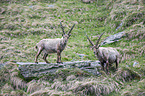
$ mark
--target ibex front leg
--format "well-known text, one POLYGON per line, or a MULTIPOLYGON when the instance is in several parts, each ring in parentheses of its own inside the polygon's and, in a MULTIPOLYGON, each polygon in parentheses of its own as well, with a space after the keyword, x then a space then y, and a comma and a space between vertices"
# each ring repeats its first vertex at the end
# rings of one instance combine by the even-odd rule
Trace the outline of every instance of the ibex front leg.
POLYGON ((60 50, 57 50, 57 63, 62 63, 61 60, 61 54, 60 50))
POLYGON ((102 69, 104 72, 104 62, 101 62, 102 69))

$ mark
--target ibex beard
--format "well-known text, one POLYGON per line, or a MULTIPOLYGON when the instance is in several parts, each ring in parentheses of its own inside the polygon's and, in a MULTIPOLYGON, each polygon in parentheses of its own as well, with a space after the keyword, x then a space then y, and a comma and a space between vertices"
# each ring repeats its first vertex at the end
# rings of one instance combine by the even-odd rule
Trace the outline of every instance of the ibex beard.
POLYGON ((60 21, 60 24, 63 32, 62 37, 63 38, 49 39, 44 39, 40 41, 40 42, 36 44, 36 49, 38 49, 38 51, 35 57, 35 63, 38 63, 37 60, 39 56, 41 53, 42 51, 44 53, 43 58, 46 63, 51 63, 46 60, 46 59, 49 53, 57 53, 57 63, 62 63, 61 60, 61 52, 64 50, 68 40, 71 35, 71 32, 75 25, 76 24, 73 25, 67 34, 64 32, 64 29, 61 23, 60 21))

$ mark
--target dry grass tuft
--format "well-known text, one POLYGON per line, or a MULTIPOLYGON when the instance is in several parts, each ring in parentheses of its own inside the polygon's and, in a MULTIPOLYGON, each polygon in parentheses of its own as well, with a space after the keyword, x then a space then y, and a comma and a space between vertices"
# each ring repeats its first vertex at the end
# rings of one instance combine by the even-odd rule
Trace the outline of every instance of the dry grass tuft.
POLYGON ((8 94, 13 90, 15 89, 10 85, 10 84, 6 83, 1 89, 3 96, 4 94, 8 94))
POLYGON ((71 81, 77 78, 76 77, 75 75, 71 75, 67 77, 66 80, 67 81, 71 81))
POLYGON ((139 41, 143 41, 145 39, 145 35, 144 32, 145 28, 143 24, 141 23, 139 24, 135 24, 131 26, 132 28, 128 30, 126 30, 126 33, 125 31, 127 37, 125 39, 126 41, 130 41, 131 39, 131 42, 130 43, 122 41, 121 40, 120 45, 123 47, 127 47, 122 49, 120 48, 118 48, 118 49, 122 56, 121 61, 130 60, 128 59, 134 58, 135 60, 136 56, 140 56, 138 55, 143 56, 145 53, 145 42, 137 42, 139 41), (143 47, 140 47, 141 46, 143 47))
POLYGON ((126 32, 127 36, 127 39, 131 40, 135 39, 142 40, 140 39, 145 39, 145 33, 144 32, 145 28, 143 24, 136 24, 132 26, 134 27, 134 29, 130 29, 130 30, 126 32))
POLYGON ((26 92, 25 92, 22 90, 17 90, 14 88, 12 87, 14 86, 10 86, 12 85, 7 83, 2 87, 1 92, 1 94, 0 95, 5 96, 27 96, 26 92))
POLYGON ((125 96, 129 96, 127 95, 132 96, 144 96, 145 94, 145 79, 144 79, 140 81, 139 82, 134 84, 135 85, 130 84, 130 86, 126 86, 128 87, 124 90, 120 91, 121 95, 125 96), (132 90, 133 90, 133 91, 132 92, 132 90))
POLYGON ((28 83, 27 84, 28 87, 27 90, 28 93, 33 93, 34 92, 45 88, 45 86, 42 82, 38 82, 34 80, 33 80, 28 83))
POLYGON ((10 79, 10 75, 7 69, 6 68, 2 68, 1 70, 0 68, 0 82, 1 84, 0 85, 2 85, 2 83, 8 81, 10 79))
POLYGON ((16 89, 25 89, 26 87, 26 82, 22 79, 19 77, 18 68, 16 64, 11 62, 9 62, 5 65, 4 69, 5 67, 5 72, 4 70, 2 71, 7 73, 8 74, 4 74, 0 76, 0 77, 3 83, 4 80, 5 81, 9 81, 13 88, 16 89), (6 75, 8 76, 5 76, 6 75))
POLYGON ((29 96, 43 96, 48 95, 48 94, 50 90, 49 89, 45 90, 47 89, 40 89, 42 90, 38 90, 30 94, 29 96))
POLYGON ((126 91, 121 94, 123 96, 132 96, 132 95, 130 91, 126 91))
POLYGON ((21 89, 26 88, 26 82, 22 79, 18 77, 11 77, 11 83, 15 89, 21 89))
MULTIPOLYGON (((113 21, 115 22, 113 26, 112 24, 111 26, 116 28, 122 23, 123 26, 122 29, 124 29, 136 23, 137 22, 142 22, 141 20, 143 19, 144 20, 145 13, 144 8, 145 10, 145 7, 140 4, 140 1, 142 0, 137 1, 139 0, 118 0, 114 2, 112 3, 114 3, 112 7, 110 3, 108 6, 111 6, 112 10, 111 10, 109 18, 108 17, 105 21, 105 23, 111 22, 109 21, 113 21)), ((111 2, 114 0, 109 1, 111 2)), ((121 27, 119 28, 121 29, 121 27)))
POLYGON ((25 91, 21 90, 17 90, 15 91, 11 91, 10 95, 13 96, 28 96, 28 95, 25 91))
POLYGON ((66 91, 68 89, 67 85, 63 84, 63 82, 61 82, 58 80, 54 80, 54 82, 51 86, 51 88, 55 89, 56 90, 61 90, 66 91))
POLYGON ((72 92, 64 92, 53 90, 52 90, 48 87, 44 88, 46 89, 36 91, 29 95, 32 96, 73 96, 72 92))
POLYGON ((86 80, 88 79, 82 81, 76 82, 72 86, 69 90, 71 90, 76 94, 78 94, 82 96, 83 95, 91 95, 95 96, 106 95, 114 91, 116 91, 116 92, 120 90, 118 89, 120 89, 118 85, 119 85, 119 84, 111 79, 107 78, 100 78, 103 80, 97 79, 93 80, 95 79, 86 80))
POLYGON ((132 5, 141 4, 139 3, 143 4, 145 2, 142 0, 125 0, 121 3, 128 4, 134 4, 132 5))
POLYGON ((134 79, 139 79, 139 81, 141 77, 140 74, 128 68, 123 67, 125 68, 120 68, 113 77, 118 81, 123 82, 128 82, 134 79))

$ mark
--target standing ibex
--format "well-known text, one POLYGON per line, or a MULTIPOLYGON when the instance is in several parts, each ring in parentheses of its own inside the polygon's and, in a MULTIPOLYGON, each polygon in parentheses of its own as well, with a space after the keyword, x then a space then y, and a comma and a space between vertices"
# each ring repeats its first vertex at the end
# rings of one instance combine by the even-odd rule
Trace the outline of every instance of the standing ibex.
POLYGON ((101 38, 104 33, 102 33, 98 39, 96 43, 96 45, 94 45, 92 41, 91 41, 87 35, 86 34, 87 38, 92 46, 92 48, 96 57, 98 58, 101 64, 103 71, 104 69, 104 63, 106 63, 106 71, 108 75, 108 72, 109 68, 108 70, 109 64, 111 64, 115 62, 116 64, 116 70, 117 70, 119 62, 119 56, 120 56, 118 51, 114 48, 110 47, 100 47, 100 46, 99 42, 101 38))
POLYGON ((47 57, 49 53, 57 53, 57 63, 61 63, 61 52, 64 50, 68 40, 71 35, 71 32, 75 25, 75 23, 66 35, 65 31, 64 33, 64 29, 60 21, 61 28, 63 32, 62 37, 63 38, 49 39, 44 39, 40 41, 40 42, 36 44, 36 49, 38 49, 38 53, 36 55, 35 59, 35 63, 39 63, 37 61, 38 56, 41 54, 42 51, 44 54, 43 58, 46 63, 50 63, 46 60, 46 56, 47 57))

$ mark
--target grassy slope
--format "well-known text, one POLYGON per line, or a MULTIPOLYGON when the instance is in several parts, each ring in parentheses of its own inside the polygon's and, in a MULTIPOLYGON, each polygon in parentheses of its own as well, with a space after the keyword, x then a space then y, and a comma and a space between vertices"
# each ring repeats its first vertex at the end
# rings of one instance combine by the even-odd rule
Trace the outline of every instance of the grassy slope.
MULTIPOLYGON (((62 61, 81 60, 76 53, 88 55, 82 59, 87 60, 97 60, 93 53, 89 47, 90 45, 86 39, 85 31, 91 39, 95 42, 98 36, 103 32, 105 32, 102 38, 102 40, 108 36, 114 34, 118 32, 125 31, 127 38, 124 38, 118 42, 113 44, 105 45, 105 47, 116 47, 121 54, 121 61, 118 73, 124 71, 123 69, 127 68, 141 76, 141 81, 131 80, 130 82, 126 82, 120 83, 121 81, 116 80, 112 82, 110 81, 111 77, 116 76, 116 78, 120 78, 116 74, 112 73, 112 75, 98 78, 94 77, 83 79, 85 83, 91 81, 94 83, 93 88, 99 88, 96 86, 100 83, 94 81, 99 81, 104 78, 103 84, 106 84, 107 81, 114 85, 115 87, 108 89, 107 93, 101 93, 106 94, 111 93, 110 95, 114 94, 119 95, 131 94, 136 95, 140 91, 142 92, 145 87, 143 85, 145 81, 145 54, 145 34, 144 36, 145 24, 145 6, 142 1, 132 0, 128 1, 124 0, 99 0, 96 2, 89 4, 82 3, 80 0, 59 0, 53 3, 48 3, 44 0, 38 1, 33 0, 29 1, 10 3, 6 2, 0 3, 1 6, 0 11, 1 16, 0 19, 1 20, 0 25, 0 60, 1 63, 12 60, 15 60, 21 62, 34 62, 34 59, 36 52, 34 49, 36 43, 45 38, 60 38, 62 33, 59 22, 62 21, 66 31, 75 23, 76 25, 73 31, 66 48, 62 54, 62 61), (124 25, 117 30, 115 30, 122 21, 124 25), (118 90, 121 89, 120 93, 115 89, 117 85, 113 82, 118 82, 118 90), (138 63, 134 68, 133 66, 134 62, 138 63), (48 7, 48 5, 53 5, 52 7, 48 7), (111 91, 111 89, 115 91, 111 91)), ((78 94, 95 94, 95 91, 88 91, 91 93, 86 93, 78 88, 78 81, 80 85, 84 83, 80 82, 78 78, 72 82, 61 82, 58 78, 58 83, 61 85, 60 88, 56 87, 55 83, 51 85, 52 89, 45 89, 48 91, 54 89, 63 93, 61 94, 70 94, 74 92, 78 94), (67 83, 69 88, 74 91, 67 90, 67 92, 62 92, 67 89, 62 89, 64 85, 60 83, 67 83), (75 87, 70 84, 76 84, 75 87), (85 93, 78 93, 83 92, 85 93)), ((56 54, 52 54, 47 58, 51 62, 56 62, 56 54)), ((33 93, 28 87, 27 91, 23 90, 22 92, 17 92, 24 94, 33 93)), ((41 54, 39 61, 43 62, 41 54)), ((86 88, 88 84, 84 84, 84 88, 86 88)), ((33 84, 35 85, 34 81, 33 84)))

